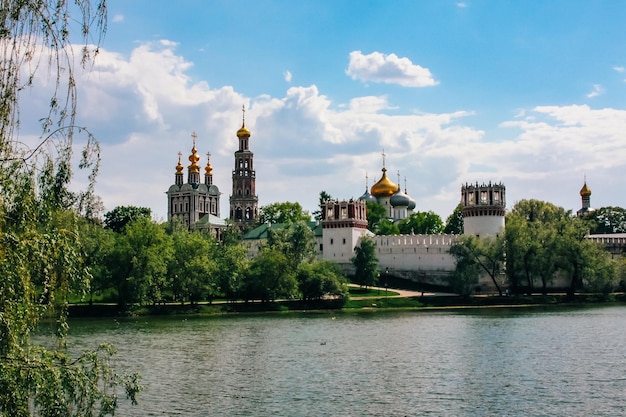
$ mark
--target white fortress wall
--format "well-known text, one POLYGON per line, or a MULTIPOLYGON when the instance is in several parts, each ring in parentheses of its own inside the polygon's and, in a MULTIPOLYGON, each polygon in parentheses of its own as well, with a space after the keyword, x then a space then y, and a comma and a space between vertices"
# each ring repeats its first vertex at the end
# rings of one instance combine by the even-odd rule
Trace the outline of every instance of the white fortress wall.
POLYGON ((428 271, 445 271, 449 272, 454 271, 456 263, 454 257, 450 255, 449 250, 453 243, 458 239, 458 235, 439 234, 441 235, 405 235, 375 236, 373 239, 376 245, 376 252, 380 269, 401 270, 428 271))

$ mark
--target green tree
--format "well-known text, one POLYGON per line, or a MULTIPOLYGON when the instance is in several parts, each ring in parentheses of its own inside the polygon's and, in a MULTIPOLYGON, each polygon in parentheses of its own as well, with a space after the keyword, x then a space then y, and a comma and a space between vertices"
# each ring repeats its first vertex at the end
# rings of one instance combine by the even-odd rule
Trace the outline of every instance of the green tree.
POLYGON ((397 226, 400 234, 438 234, 442 233, 444 226, 440 217, 432 211, 426 212, 415 212, 403 219, 399 221, 397 226))
POLYGON ((390 235, 398 235, 400 232, 398 225, 391 220, 386 218, 380 220, 376 223, 374 233, 377 235, 385 236, 390 235))
POLYGON ((307 222, 311 220, 311 217, 308 212, 303 210, 301 205, 296 202, 282 202, 280 203, 275 203, 264 206, 260 208, 259 223, 262 224, 293 223, 301 220, 307 222))
POLYGON ((268 236, 267 243, 270 248, 281 252, 286 255, 287 263, 285 266, 291 269, 291 271, 295 271, 302 262, 312 260, 315 256, 315 237, 313 231, 304 221, 299 220, 279 228, 272 228, 268 230, 268 236))
POLYGON ((503 268, 504 254, 504 237, 502 236, 477 238, 476 236, 462 236, 450 247, 450 253, 457 259, 457 268, 467 268, 468 271, 459 271, 458 275, 469 282, 474 275, 473 269, 477 267, 479 271, 487 274, 491 279, 500 296, 503 293, 498 279, 503 268))
POLYGON ((82 295, 89 291, 90 274, 83 255, 77 211, 93 219, 92 207, 95 179, 99 166, 99 145, 85 129, 76 125, 76 83, 73 47, 70 43, 76 29, 82 35, 83 49, 76 48, 77 60, 88 66, 106 29, 106 3, 43 1, 3 1, 0 43, 4 52, 0 74, 0 214, 0 341, 0 415, 8 417, 113 415, 117 404, 117 387, 122 384, 133 402, 139 389, 138 375, 122 376, 110 367, 114 348, 105 344, 78 357, 71 356, 66 349, 68 294, 82 295), (47 85, 49 110, 34 120, 20 120, 20 102, 23 95, 40 85, 47 85), (70 191, 68 186, 73 176, 72 165, 75 133, 85 135, 85 144, 79 166, 88 170, 86 189, 77 192, 70 191), (31 339, 44 317, 54 319, 57 325, 57 348, 51 348, 55 343, 39 344, 31 339), (41 122, 40 141, 31 149, 19 139, 19 128, 41 122))
POLYGON ((626 209, 619 207, 610 207, 603 207, 596 210, 592 211, 585 216, 589 219, 593 221, 591 228, 590 233, 595 234, 603 234, 626 233, 626 209))
POLYGON ((447 234, 458 234, 460 235, 464 233, 464 220, 462 214, 462 205, 460 202, 456 207, 453 212, 446 220, 446 224, 443 232, 447 234))
POLYGON ((351 261, 355 268, 355 283, 365 287, 373 286, 377 281, 379 273, 378 268, 378 260, 376 256, 376 247, 374 242, 368 237, 365 236, 361 238, 359 245, 355 246, 355 254, 351 261))
POLYGON ((177 299, 183 302, 188 299, 192 304, 204 299, 211 300, 216 296, 218 288, 217 278, 215 274, 218 268, 215 254, 217 250, 217 242, 210 235, 193 231, 179 230, 172 235, 173 245, 173 254, 168 266, 168 274, 172 283, 172 288, 177 299))
POLYGON ((295 276, 295 271, 284 267, 290 263, 286 255, 281 251, 264 246, 255 258, 251 261, 244 277, 243 288, 243 298, 247 300, 258 299, 264 302, 272 301, 281 298, 291 299, 297 296, 297 282, 295 276))
POLYGON ((151 211, 149 208, 132 206, 119 206, 104 214, 105 219, 104 220, 105 228, 111 229, 117 233, 121 233, 127 224, 133 221, 143 217, 150 219, 151 215, 151 211))
POLYGON ((321 220, 322 218, 322 211, 321 211, 324 204, 333 200, 332 196, 325 191, 321 191, 319 197, 319 209, 315 211, 312 214, 315 220, 321 220))
POLYGON ((387 213, 386 208, 382 205, 378 203, 372 202, 366 202, 366 214, 368 222, 368 230, 376 234, 378 223, 382 220, 387 220, 387 213))
POLYGON ((328 296, 346 299, 348 292, 346 279, 340 267, 335 263, 328 261, 314 261, 301 264, 297 270, 296 277, 301 295, 303 300, 318 300, 328 296))
POLYGON ((168 265, 173 255, 172 239, 162 226, 145 217, 141 217, 125 226, 123 233, 117 236, 115 248, 109 261, 113 279, 117 287, 120 307, 124 308, 130 303, 143 303, 148 301, 156 303, 163 301, 163 291, 171 287, 168 277, 168 265))
POLYGON ((243 280, 247 269, 248 263, 245 247, 238 241, 225 240, 216 249, 216 266, 215 275, 220 291, 227 300, 234 301, 240 296, 242 290, 243 280))
POLYGON ((82 247, 82 251, 86 266, 88 267, 92 277, 89 289, 90 301, 93 301, 93 297, 94 293, 104 291, 112 286, 111 274, 107 264, 107 259, 113 251, 115 244, 116 236, 112 230, 104 229, 101 224, 95 223, 84 218, 79 218, 78 225, 78 231, 82 247))

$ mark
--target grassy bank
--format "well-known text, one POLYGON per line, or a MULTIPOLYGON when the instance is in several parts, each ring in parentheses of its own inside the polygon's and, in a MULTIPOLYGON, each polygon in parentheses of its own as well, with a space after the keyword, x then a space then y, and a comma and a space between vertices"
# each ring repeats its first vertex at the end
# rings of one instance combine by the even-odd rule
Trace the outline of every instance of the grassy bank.
POLYGON ((241 313, 322 311, 345 312, 364 310, 402 309, 413 310, 484 308, 534 306, 580 306, 604 304, 626 304, 626 297, 622 294, 599 295, 595 294, 581 294, 571 297, 565 295, 501 296, 480 296, 474 297, 442 296, 392 297, 390 290, 387 296, 378 296, 377 290, 373 290, 364 295, 358 292, 358 298, 350 299, 344 303, 340 300, 325 300, 307 301, 297 300, 266 302, 209 303, 189 304, 173 304, 150 306, 134 306, 123 312, 118 306, 109 304, 70 305, 70 317, 101 317, 159 315, 225 315, 241 313))

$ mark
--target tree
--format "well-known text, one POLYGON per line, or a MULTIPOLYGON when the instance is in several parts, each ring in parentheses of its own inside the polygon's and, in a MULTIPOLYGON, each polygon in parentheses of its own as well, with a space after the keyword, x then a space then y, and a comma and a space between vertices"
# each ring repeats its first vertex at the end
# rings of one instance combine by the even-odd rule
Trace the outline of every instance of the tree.
POLYGON ((377 235, 385 236, 390 235, 398 235, 400 232, 397 224, 391 220, 386 218, 383 218, 376 223, 374 233, 377 235))
POLYGON ((324 204, 333 200, 332 196, 325 191, 321 191, 319 197, 319 209, 315 211, 312 214, 315 220, 321 220, 322 218, 322 211, 321 211, 324 204))
POLYGON ((387 212, 384 206, 378 203, 374 202, 366 202, 366 214, 368 222, 368 230, 376 234, 377 226, 380 221, 387 218, 387 212))
POLYGON ((88 267, 92 277, 89 288, 90 296, 90 303, 93 299, 94 293, 108 288, 112 285, 110 269, 108 268, 107 259, 113 251, 116 237, 112 230, 104 229, 101 224, 95 223, 84 218, 79 218, 78 223, 78 230, 80 238, 85 265, 88 267))
POLYGON ((173 245, 173 253, 168 266, 168 273, 172 288, 177 299, 182 302, 189 300, 192 304, 204 299, 212 300, 217 293, 218 283, 215 274, 218 268, 215 254, 217 250, 217 242, 208 234, 195 231, 179 230, 172 235, 173 245))
POLYGON ((589 213, 585 217, 592 221, 593 221, 590 233, 593 234, 603 234, 626 233, 626 209, 619 207, 609 207, 600 208, 589 213))
POLYGON ((281 298, 291 299, 297 295, 297 282, 295 276, 295 271, 285 267, 289 262, 286 255, 280 251, 268 247, 264 247, 255 258, 251 261, 244 278, 243 287, 243 296, 245 300, 258 299, 264 302, 272 301, 281 298))
POLYGON ((459 234, 459 235, 464 233, 464 220, 462 214, 462 205, 460 202, 456 207, 453 212, 446 220, 446 224, 444 229, 444 233, 449 234, 459 234))
POLYGON ((275 203, 264 206, 260 208, 259 223, 264 224, 269 224, 292 223, 301 220, 307 222, 311 220, 311 218, 308 212, 303 210, 301 205, 299 203, 285 202, 280 203, 275 203))
POLYGON ((117 402, 117 386, 122 385, 133 403, 140 388, 137 375, 118 375, 109 364, 115 349, 105 344, 74 358, 64 349, 68 327, 67 317, 68 295, 72 293, 80 295, 89 292, 90 273, 84 259, 77 212, 94 219, 94 185, 99 166, 99 146, 91 134, 75 123, 77 106, 74 47, 70 42, 76 28, 81 34, 83 46, 77 53, 80 62, 87 66, 98 51, 98 44, 106 29, 106 7, 104 3, 43 1, 4 1, 1 10, 0 48, 3 52, 0 74, 0 213, 0 271, 2 278, 0 289, 0 415, 11 417, 35 415, 50 416, 72 416, 113 415, 117 402), (32 120, 20 120, 21 94, 30 94, 30 89, 43 84, 51 84, 48 111, 32 120), (85 143, 78 167, 88 171, 86 188, 78 192, 70 191, 69 184, 73 177, 72 162, 75 133, 84 135, 85 143), (44 317, 54 318, 57 324, 57 348, 50 348, 33 341, 31 337, 44 317), (39 143, 31 148, 19 139, 19 128, 32 129, 34 122, 40 121, 39 143))
POLYGON ((168 265, 173 255, 172 239, 162 226, 145 217, 142 217, 127 224, 122 234, 118 236, 115 248, 109 261, 114 281, 117 287, 120 307, 124 308, 130 303, 143 303, 147 301, 157 303, 163 301, 163 291, 171 285, 168 279, 168 265))
POLYGON ((365 287, 372 286, 376 283, 379 275, 378 268, 378 260, 376 256, 376 247, 374 242, 368 237, 365 236, 361 238, 359 245, 355 246, 355 254, 351 261, 355 268, 355 282, 360 285, 365 287))
POLYGON ((151 215, 151 211, 149 208, 132 206, 119 206, 104 214, 105 219, 104 221, 105 227, 114 231, 117 233, 121 233, 127 224, 133 221, 143 217, 150 219, 151 215))
POLYGON ((267 243, 269 247, 282 253, 286 256, 287 262, 286 267, 291 269, 291 271, 295 271, 302 262, 312 260, 315 256, 315 237, 313 231, 304 221, 300 220, 289 224, 279 228, 272 228, 268 230, 268 236, 267 243))
POLYGON ((216 266, 215 275, 220 291, 227 300, 233 301, 237 299, 242 291, 243 279, 247 270, 248 262, 246 255, 246 248, 238 241, 232 241, 226 238, 216 249, 216 266))
POLYGON ((399 233, 404 234, 438 234, 442 233, 444 226, 440 217, 432 211, 426 212, 415 212, 398 222, 399 233))
POLYGON ((328 296, 345 299, 348 294, 347 283, 340 266, 335 263, 328 261, 313 261, 301 264, 297 270, 296 277, 301 295, 303 300, 318 300, 328 296))
POLYGON ((504 239, 502 236, 477 238, 476 236, 463 236, 455 242, 450 249, 450 253, 457 259, 457 269, 462 269, 457 271, 458 277, 462 277, 469 285, 470 281, 474 279, 475 270, 481 271, 487 274, 491 279, 499 294, 502 295, 502 290, 498 280, 499 274, 503 267, 504 255, 504 239), (462 270, 465 268, 469 270, 462 270))

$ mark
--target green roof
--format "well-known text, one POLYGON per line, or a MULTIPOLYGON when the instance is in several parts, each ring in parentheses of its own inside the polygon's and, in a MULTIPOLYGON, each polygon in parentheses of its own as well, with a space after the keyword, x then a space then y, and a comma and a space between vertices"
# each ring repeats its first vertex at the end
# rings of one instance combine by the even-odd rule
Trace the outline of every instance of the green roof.
MULTIPOLYGON (((277 223, 273 224, 263 224, 245 233, 242 237, 243 240, 251 240, 268 239, 268 234, 270 229, 282 229, 288 225, 285 223, 277 223)), ((321 222, 312 221, 307 223, 309 227, 314 233, 315 237, 322 237, 322 226, 321 222)))

